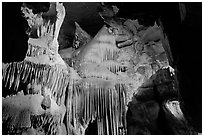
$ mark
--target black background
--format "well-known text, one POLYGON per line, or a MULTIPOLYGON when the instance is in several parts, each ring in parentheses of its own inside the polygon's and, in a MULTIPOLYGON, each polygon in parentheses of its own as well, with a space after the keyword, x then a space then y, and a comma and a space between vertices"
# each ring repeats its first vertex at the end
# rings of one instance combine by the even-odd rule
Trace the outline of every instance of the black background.
MULTIPOLYGON (((174 60, 174 64, 178 67, 179 72, 180 90, 182 96, 185 104, 185 107, 191 118, 191 122, 198 132, 202 132, 202 85, 201 87, 202 81, 201 77, 202 75, 202 13, 202 3, 184 3, 186 10, 186 15, 185 19, 182 23, 179 8, 179 3, 140 3, 121 2, 119 3, 108 3, 115 5, 120 9, 118 15, 119 17, 132 18, 130 19, 143 18, 143 24, 153 23, 155 19, 161 18, 164 27, 164 31, 167 33, 171 48, 174 60)), ((27 42, 28 38, 25 32, 27 25, 26 19, 22 18, 22 14, 20 10, 22 3, 7 3, 3 2, 2 7, 2 60, 5 64, 7 62, 20 61, 24 59, 27 49, 27 42)), ((60 34, 61 39, 59 38, 60 49, 70 47, 72 42, 74 30, 74 21, 77 21, 83 29, 93 36, 95 35, 102 26, 103 22, 96 12, 98 3, 88 3, 83 2, 79 3, 65 3, 66 15, 60 34)), ((41 4, 32 3, 36 7, 40 7, 41 4)), ((46 5, 44 9, 46 9, 46 5)))

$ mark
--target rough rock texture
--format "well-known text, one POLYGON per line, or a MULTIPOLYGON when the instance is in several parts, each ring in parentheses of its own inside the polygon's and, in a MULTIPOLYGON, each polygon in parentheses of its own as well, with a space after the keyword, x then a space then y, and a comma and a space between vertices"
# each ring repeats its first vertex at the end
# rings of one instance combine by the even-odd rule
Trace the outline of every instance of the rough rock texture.
POLYGON ((65 113, 65 106, 58 106, 54 100, 50 98, 50 107, 45 109, 42 105, 44 101, 44 97, 38 94, 32 95, 24 95, 23 91, 16 94, 18 95, 7 97, 8 98, 3 98, 2 102, 3 124, 3 130, 7 132, 7 134, 58 134, 62 131, 60 131, 60 127, 63 123, 59 120, 64 117, 65 113), (30 133, 30 132, 34 132, 35 133, 30 133))
POLYGON ((31 29, 27 32, 29 36, 28 45, 28 51, 24 61, 20 62, 12 62, 7 64, 3 64, 3 80, 7 88, 16 91, 11 95, 3 99, 3 116, 4 134, 85 134, 88 127, 95 122, 97 126, 97 134, 112 134, 116 135, 131 134, 196 134, 187 121, 180 106, 178 83, 176 76, 176 71, 172 65, 172 57, 167 37, 163 32, 162 23, 155 23, 153 26, 145 27, 139 23, 137 19, 133 20, 120 18, 117 17, 118 8, 114 6, 101 5, 99 15, 104 19, 104 25, 93 38, 80 27, 78 23, 75 23, 76 27, 74 42, 72 48, 61 50, 58 54, 58 43, 57 39, 61 25, 65 16, 65 10, 62 3, 51 3, 49 11, 45 13, 35 14, 25 5, 21 8, 31 29), (25 91, 18 92, 18 86, 23 83, 28 87, 25 91))
POLYGON ((65 93, 67 82, 69 78, 68 73, 69 70, 64 62, 58 53, 58 45, 57 38, 59 33, 60 27, 63 21, 65 15, 65 11, 63 5, 59 3, 51 3, 50 8, 48 12, 44 13, 33 14, 32 9, 30 9, 24 4, 21 9, 24 15, 28 22, 29 28, 30 26, 30 31, 27 31, 29 37, 28 42, 28 50, 24 61, 18 62, 14 62, 3 64, 3 81, 5 82, 5 86, 14 91, 12 96, 8 96, 2 101, 3 113, 3 124, 5 127, 3 130, 3 134, 57 134, 66 133, 66 129, 64 127, 63 121, 65 113, 66 112, 64 103, 65 101, 65 93), (21 84, 27 84, 27 89, 19 93, 18 89, 21 84))

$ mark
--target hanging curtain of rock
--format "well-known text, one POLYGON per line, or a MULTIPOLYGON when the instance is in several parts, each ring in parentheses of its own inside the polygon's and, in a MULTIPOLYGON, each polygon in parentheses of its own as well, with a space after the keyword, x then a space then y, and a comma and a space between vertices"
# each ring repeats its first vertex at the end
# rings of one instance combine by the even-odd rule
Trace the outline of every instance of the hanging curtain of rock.
MULTIPOLYGON (((137 122, 142 120, 141 124, 147 122, 147 117, 141 118, 140 112, 147 113, 144 108, 149 105, 155 106, 153 118, 157 119, 158 111, 163 110, 167 117, 167 121, 171 124, 171 119, 176 122, 180 123, 182 132, 178 131, 175 125, 171 126, 175 134, 182 134, 183 131, 190 134, 191 132, 187 125, 185 118, 182 112, 178 98, 178 82, 176 78, 176 72, 172 65, 173 61, 169 44, 167 37, 163 32, 162 23, 156 23, 152 26, 146 27, 140 24, 138 20, 125 19, 117 17, 117 13, 119 9, 115 6, 105 6, 103 2, 100 8, 99 14, 104 21, 104 25, 93 38, 80 27, 78 23, 75 23, 76 27, 75 37, 72 48, 61 51, 61 57, 58 53, 58 43, 57 39, 59 31, 65 16, 65 10, 62 3, 51 3, 49 11, 44 13, 33 14, 32 10, 24 4, 21 9, 28 22, 30 29, 26 32, 29 36, 28 45, 28 50, 25 59, 20 62, 3 63, 2 67, 3 69, 2 77, 6 87, 15 91, 14 95, 3 98, 3 124, 6 125, 4 130, 8 130, 7 134, 84 134, 90 123, 97 122, 97 131, 99 135, 123 135, 129 133, 133 133, 138 134, 137 129, 137 122), (34 87, 34 90, 30 90, 19 92, 18 88, 21 83, 25 83, 29 89, 34 87), (173 100, 165 94, 175 95, 173 100), (160 102, 154 102, 154 97, 159 98, 160 102), (135 113, 127 116, 127 110, 135 113), (44 90, 36 90, 40 87, 43 87, 44 90), (155 88, 158 93, 155 95, 155 88)), ((151 134, 151 132, 145 127, 145 134, 151 134)), ((150 115, 154 111, 149 111, 150 115)))
POLYGON ((30 28, 26 31, 29 37, 28 44, 28 50, 25 58, 22 62, 17 62, 3 63, 2 67, 3 69, 2 75, 2 79, 6 87, 13 91, 12 96, 8 96, 2 100, 3 112, 3 125, 5 125, 5 129, 6 134, 66 134, 66 130, 63 123, 64 116, 66 111, 64 106, 65 98, 65 94, 69 80, 69 69, 58 53, 58 42, 57 40, 60 28, 64 19, 65 14, 65 10, 62 3, 50 3, 50 8, 48 12, 44 12, 34 14, 31 8, 30 10, 24 2, 21 8, 22 13, 27 21, 30 28), (26 84, 28 90, 24 91, 19 95, 18 87, 22 83, 26 84))
POLYGON ((57 39, 59 31, 65 15, 63 8, 58 5, 57 10, 55 14, 53 14, 56 4, 52 3, 49 11, 42 16, 41 14, 33 14, 31 9, 29 9, 25 6, 22 6, 22 11, 27 19, 29 25, 31 29, 30 32, 27 32, 30 37, 28 41, 28 50, 26 56, 24 60, 20 62, 3 63, 3 70, 2 77, 6 87, 10 88, 13 87, 15 91, 18 91, 18 87, 21 82, 24 83, 40 84, 47 87, 51 90, 52 94, 55 99, 60 99, 65 94, 66 86, 69 80, 68 69, 66 65, 58 53, 58 44, 57 39), (32 33, 36 33, 36 38, 32 38, 34 37, 32 33))
POLYGON ((96 78, 85 78, 76 83, 75 81, 68 83, 70 84, 66 106, 67 106, 67 122, 73 125, 68 125, 74 127, 75 132, 80 133, 84 133, 89 123, 93 122, 95 119, 97 122, 98 129, 98 133, 99 135, 110 134, 119 134, 119 132, 123 133, 125 131, 119 131, 119 127, 124 130, 125 128, 123 121, 124 123, 125 103, 125 92, 124 85, 119 83, 117 84, 112 81, 107 81, 102 79, 96 78), (81 126, 84 128, 80 129, 80 127, 81 126))
MULTIPOLYGON (((61 102, 61 100, 64 95, 65 95, 66 85, 68 85, 69 78, 66 71, 62 69, 57 68, 56 66, 52 67, 50 65, 40 64, 36 64, 29 61, 23 61, 21 62, 15 62, 4 64, 3 65, 3 73, 2 78, 3 76, 3 81, 5 81, 5 86, 9 88, 10 90, 13 86, 13 88, 17 93, 18 91, 18 87, 21 82, 24 83, 29 83, 39 85, 39 84, 43 87, 48 87, 46 88, 50 89, 51 93, 58 103, 59 105, 61 102)), ((42 93, 36 93, 39 94, 44 94, 42 93)))

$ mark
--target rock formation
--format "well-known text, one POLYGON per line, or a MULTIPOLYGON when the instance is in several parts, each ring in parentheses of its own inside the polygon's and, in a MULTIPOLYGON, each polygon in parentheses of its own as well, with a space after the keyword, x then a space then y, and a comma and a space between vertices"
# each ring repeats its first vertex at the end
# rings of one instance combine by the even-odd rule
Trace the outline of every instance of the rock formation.
POLYGON ((49 11, 35 14, 24 4, 21 9, 28 22, 30 29, 26 32, 29 36, 28 45, 28 50, 24 61, 20 62, 14 62, 3 64, 3 81, 6 87, 14 91, 12 94, 8 94, 2 101, 3 127, 4 134, 84 134, 91 123, 97 123, 97 133, 102 135, 107 134, 121 135, 130 134, 197 134, 187 121, 182 111, 179 92, 176 70, 172 64, 173 61, 169 44, 167 37, 163 31, 162 22, 156 23, 152 26, 146 27, 139 23, 137 19, 133 20, 121 18, 117 17, 118 8, 114 6, 108 7, 102 3, 99 14, 104 19, 104 25, 93 38, 87 33, 76 23, 75 39, 71 48, 62 50, 58 52, 58 42, 57 40, 62 23, 65 16, 65 10, 62 3, 50 3, 50 7, 49 11), (18 90, 20 84, 26 85, 27 89, 23 91, 18 90), (161 121, 165 121, 167 126, 168 130, 163 127, 161 121))
POLYGON ((28 50, 25 59, 21 62, 14 62, 3 64, 3 81, 5 81, 5 86, 15 91, 12 96, 8 96, 2 100, 3 114, 3 124, 6 128, 4 132, 8 134, 66 134, 66 130, 63 121, 66 111, 64 101, 65 103, 65 93, 67 88, 69 76, 69 70, 67 66, 58 53, 58 43, 57 38, 59 33, 60 27, 63 21, 65 14, 65 10, 63 4, 57 3, 51 3, 49 11, 45 13, 37 14, 33 14, 32 9, 27 8, 24 4, 21 9, 24 15, 28 22, 30 29, 28 33, 29 37, 28 44, 28 50), (27 91, 18 91, 19 84, 27 84, 27 91))

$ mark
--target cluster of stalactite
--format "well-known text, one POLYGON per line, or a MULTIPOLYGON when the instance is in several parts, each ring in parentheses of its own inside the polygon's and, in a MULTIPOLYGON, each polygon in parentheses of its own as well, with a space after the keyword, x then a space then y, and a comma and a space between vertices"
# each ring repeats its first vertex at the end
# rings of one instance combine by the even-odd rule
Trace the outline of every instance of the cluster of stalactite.
MULTIPOLYGON (((76 79, 77 80, 70 79, 70 76, 65 73, 61 70, 52 66, 45 65, 32 63, 33 62, 24 61, 22 62, 14 62, 3 65, 3 80, 9 88, 13 87, 16 92, 18 92, 18 87, 20 83, 34 83, 48 88, 50 91, 51 98, 53 98, 59 106, 64 103, 65 97, 65 93, 67 90, 67 100, 66 104, 67 110, 67 123, 72 123, 73 121, 73 125, 78 131, 78 124, 82 124, 80 122, 87 124, 91 121, 97 119, 98 125, 98 134, 124 134, 126 131, 119 131, 119 127, 121 127, 121 130, 125 130, 125 123, 122 122, 125 121, 125 114, 126 94, 125 85, 121 83, 114 83, 114 81, 108 81, 98 78, 85 78, 80 80, 76 79)), ((27 94, 37 94, 44 95, 43 91, 39 90, 40 91, 33 93, 26 90, 27 94)), ((10 113, 16 115, 14 112, 10 112, 5 108, 9 106, 5 106, 3 113, 6 114, 10 113)), ((8 118, 4 118, 6 122, 8 118)), ((51 132, 45 132, 48 134, 51 132)), ((53 134, 55 133, 53 130, 53 134)))
MULTIPOLYGON (((149 100, 153 97, 157 96, 161 100, 165 100, 168 95, 177 97, 178 94, 176 77, 174 73, 174 69, 170 66, 172 59, 167 39, 163 33, 161 27, 156 24, 148 28, 144 28, 143 26, 138 24, 138 20, 126 20, 125 23, 118 22, 112 18, 119 10, 115 7, 111 10, 106 7, 102 7, 100 14, 104 20, 108 25, 104 25, 94 38, 80 28, 79 24, 75 23, 76 27, 75 37, 72 48, 69 53, 60 52, 67 55, 61 55, 64 61, 59 58, 60 64, 38 63, 32 62, 33 57, 40 62, 39 56, 46 55, 51 51, 50 47, 38 46, 28 44, 27 57, 32 59, 19 62, 14 62, 3 64, 3 69, 2 78, 5 83, 5 87, 15 91, 14 96, 9 96, 3 99, 3 124, 8 132, 5 134, 36 134, 84 134, 89 124, 95 121, 97 124, 97 131, 99 135, 109 134, 118 135, 128 134, 127 129, 132 128, 127 126, 127 105, 133 113, 136 110, 135 115, 144 108, 136 107, 140 101, 149 100), (21 83, 27 84, 28 90, 19 93, 18 88, 21 83), (111 13, 111 17, 106 18, 104 11, 111 13), (160 92, 155 95, 153 88, 160 92), (40 90, 37 90, 39 84, 40 90)), ((179 119, 184 119, 183 115, 178 102, 166 101, 165 108, 174 116, 179 119)), ((38 27, 38 31, 42 31, 42 33, 37 32, 39 37, 43 37, 49 35, 54 28, 48 30, 38 27)), ((58 53, 53 52, 53 56, 59 59, 58 53)), ((158 104, 149 102, 155 106, 159 110, 158 104)), ((49 23, 47 23, 44 28, 49 28, 49 23)), ((152 116, 156 117, 157 113, 152 116)))
MULTIPOLYGON (((9 88, 10 89, 13 85, 14 90, 17 91, 20 83, 28 83, 40 84, 41 86, 49 88, 51 92, 52 98, 54 98, 59 105, 64 102, 65 98, 65 93, 69 80, 69 75, 61 69, 56 66, 52 66, 41 64, 37 64, 27 61, 24 61, 20 62, 13 62, 5 64, 3 64, 3 70, 2 77, 4 82, 5 80, 5 86, 9 88)), ((42 93, 36 93, 39 94, 44 94, 42 93)))
POLYGON ((29 43, 28 46, 28 50, 26 56, 31 57, 33 57, 43 55, 48 53, 47 48, 43 48, 35 45, 33 45, 29 43))
POLYGON ((103 80, 99 78, 85 78, 78 82, 73 81, 69 87, 69 90, 66 105, 68 109, 67 112, 67 121, 73 123, 73 125, 76 131, 79 130, 78 127, 80 124, 85 125, 96 120, 97 122, 98 130, 98 134, 102 135, 105 134, 124 134, 126 129, 124 121, 125 121, 125 112, 126 110, 125 105, 126 101, 125 99, 126 95, 125 85, 121 83, 112 83, 112 81, 109 81, 103 80))
POLYGON ((2 111, 3 113, 2 120, 4 128, 3 129, 3 134, 67 134, 65 126, 63 122, 66 110, 65 105, 65 96, 67 88, 69 81, 69 70, 66 65, 60 57, 57 51, 58 44, 56 38, 58 35, 60 27, 64 18, 64 9, 63 4, 57 3, 50 4, 50 9, 43 17, 41 13, 37 14, 33 14, 31 9, 27 8, 24 4, 21 9, 25 16, 27 20, 30 27, 29 37, 28 44, 28 50, 26 56, 24 60, 20 62, 3 63, 2 66, 3 70, 2 75, 2 80, 5 85, 4 89, 8 89, 11 92, 7 93, 3 92, 4 97, 6 97, 2 99, 2 111), (51 63, 50 58, 56 58, 51 63), (22 90, 23 85, 27 88, 22 90), (53 7, 56 12, 49 12, 53 11, 53 7), (52 17, 46 17, 50 15, 52 17), (35 32, 37 34, 34 36, 35 32))

